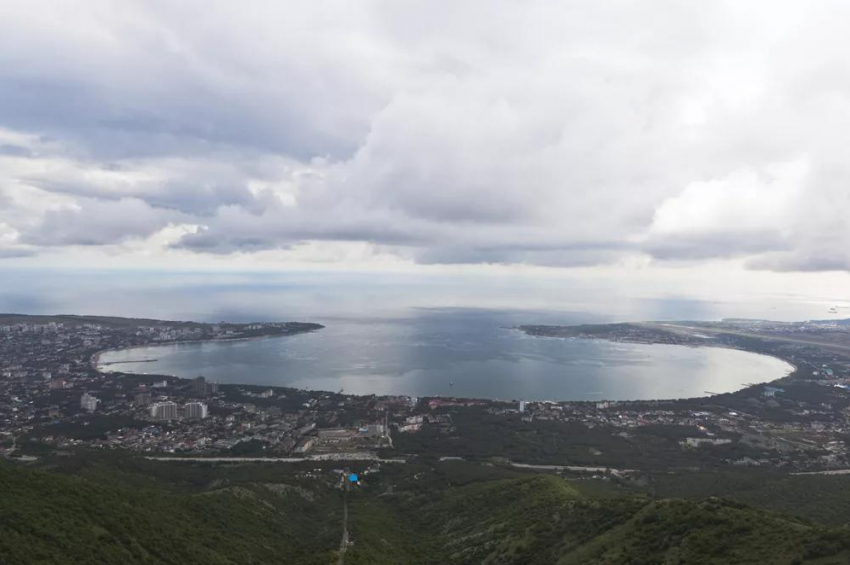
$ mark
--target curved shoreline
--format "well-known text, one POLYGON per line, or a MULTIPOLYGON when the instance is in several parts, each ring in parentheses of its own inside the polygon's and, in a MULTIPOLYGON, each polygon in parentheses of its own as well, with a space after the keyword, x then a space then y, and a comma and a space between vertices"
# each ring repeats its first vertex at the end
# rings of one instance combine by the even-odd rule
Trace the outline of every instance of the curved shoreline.
POLYGON ((729 351, 736 351, 777 360, 791 367, 790 371, 784 375, 773 379, 754 383, 746 383, 743 387, 732 391, 700 396, 688 397, 633 400, 620 400, 615 402, 653 402, 680 401, 712 398, 720 395, 737 393, 753 386, 765 385, 793 376, 798 370, 797 365, 776 355, 723 345, 711 344, 672 344, 614 340, 602 338, 585 338, 572 336, 568 337, 546 336, 532 336, 553 339, 574 339, 636 345, 648 345, 652 346, 661 345, 676 347, 684 347, 696 349, 717 349, 729 351))
MULTIPOLYGON (((674 344, 656 343, 636 342, 618 341, 601 338, 576 338, 560 338, 563 339, 584 339, 601 341, 605 341, 611 343, 624 343, 640 345, 669 345, 679 347, 687 347, 696 349, 707 348, 719 349, 731 351, 738 351, 754 355, 776 359, 791 367, 792 370, 787 375, 757 384, 765 384, 779 380, 793 375, 798 370, 798 366, 790 361, 776 355, 772 354, 724 345, 710 344, 674 344)), ((696 398, 710 398, 708 397, 693 397, 696 398)), ((732 394, 730 393, 719 393, 722 394, 732 394)), ((737 390, 744 390, 743 388, 737 390)))
MULTIPOLYGON (((797 365, 777 355, 736 347, 713 344, 678 344, 617 340, 597 337, 559 336, 529 336, 553 339, 576 339, 634 346, 664 346, 674 348, 686 347, 693 349, 707 348, 738 352, 773 359, 782 363, 785 367, 785 373, 777 376, 769 376, 764 380, 760 377, 749 382, 737 384, 735 389, 711 394, 700 394, 680 397, 662 396, 651 398, 634 398, 614 399, 601 396, 597 398, 552 400, 544 398, 535 399, 525 398, 530 402, 597 402, 601 401, 622 402, 668 402, 707 399, 720 395, 734 394, 754 386, 764 385, 791 377, 798 371, 797 365)), ((106 353, 184 344, 223 343, 234 341, 244 341, 283 337, 288 335, 269 335, 239 338, 182 340, 144 344, 101 350, 91 357, 92 365, 97 372, 104 375, 115 372, 140 376, 159 376, 183 379, 189 378, 169 373, 143 373, 119 370, 104 370, 99 363, 101 355, 106 353)), ((228 383, 242 386, 247 384, 273 388, 285 388, 313 392, 320 391, 311 387, 302 387, 283 384, 247 383, 228 383)), ((460 400, 487 400, 505 402, 504 398, 486 398, 479 396, 462 396, 442 394, 424 395, 434 398, 452 398, 460 400)), ((387 392, 382 394, 364 392, 360 393, 348 393, 354 396, 366 396, 373 394, 380 396, 411 396, 402 392, 387 392)), ((114 365, 131 364, 135 361, 117 361, 114 365)), ((419 393, 412 396, 424 396, 419 393)), ((334 392, 329 389, 325 392, 334 392)))
MULTIPOLYGON (((708 348, 736 351, 775 359, 791 367, 790 371, 783 376, 753 384, 766 384, 778 381, 795 375, 800 368, 790 360, 774 354, 721 344, 713 343, 670 343, 646 341, 616 339, 605 337, 599 337, 572 335, 556 335, 534 334, 524 330, 522 326, 507 328, 516 330, 531 338, 540 339, 596 341, 617 344, 642 345, 665 345, 697 349, 708 348)), ((734 391, 719 393, 715 395, 671 399, 634 400, 631 402, 650 401, 689 400, 703 398, 709 398, 722 394, 733 394, 750 387, 745 386, 734 391)))
MULTIPOLYGON (((306 333, 311 333, 315 330, 304 331, 287 334, 276 334, 245 337, 177 340, 127 346, 100 350, 91 355, 89 361, 91 368, 100 374, 109 374, 99 368, 99 363, 101 355, 113 352, 127 351, 136 349, 184 344, 223 343, 230 342, 260 340, 265 339, 289 337, 306 333)), ((122 373, 131 374, 142 374, 122 371, 122 373)))

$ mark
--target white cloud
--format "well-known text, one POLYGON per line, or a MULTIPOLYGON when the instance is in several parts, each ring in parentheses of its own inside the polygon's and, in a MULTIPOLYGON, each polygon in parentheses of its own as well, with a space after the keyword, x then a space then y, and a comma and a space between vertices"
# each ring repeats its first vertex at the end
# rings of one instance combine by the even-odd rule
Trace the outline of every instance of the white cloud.
POLYGON ((784 249, 793 245, 793 223, 804 201, 806 177, 810 169, 809 160, 802 158, 788 163, 768 165, 763 171, 747 170, 737 171, 719 179, 689 183, 680 194, 664 200, 656 210, 647 234, 642 239, 643 246, 656 255, 674 258, 695 256, 700 258, 726 255, 738 255, 775 249, 784 249))
POLYGON ((306 254, 346 264, 389 257, 426 264, 489 263, 565 266, 737 257, 752 268, 780 270, 848 269, 849 170, 844 153, 850 128, 850 72, 844 54, 850 46, 841 23, 850 9, 842 3, 706 3, 690 5, 624 1, 603 7, 581 2, 412 3, 256 2, 246 6, 223 2, 92 2, 4 2, 0 8, 0 226, 0 245, 8 256, 87 245, 150 257, 199 254, 259 254, 282 249, 280 257, 301 260, 306 254))

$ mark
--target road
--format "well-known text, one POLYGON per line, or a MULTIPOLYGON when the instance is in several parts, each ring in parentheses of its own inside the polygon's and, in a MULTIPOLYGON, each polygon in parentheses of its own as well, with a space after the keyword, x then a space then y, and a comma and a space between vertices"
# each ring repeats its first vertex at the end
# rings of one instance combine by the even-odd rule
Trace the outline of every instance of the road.
MULTIPOLYGON (((252 462, 261 463, 294 463, 308 461, 338 460, 343 461, 346 454, 325 454, 318 456, 298 458, 250 457, 174 457, 152 456, 145 457, 145 459, 155 461, 197 462, 214 463, 252 462), (330 458, 325 456, 335 456, 330 458)), ((635 471, 631 469, 621 469, 605 467, 552 465, 536 465, 511 462, 511 466, 524 469, 550 471, 599 472, 626 473, 635 471)), ((385 463, 407 463, 407 459, 381 459, 374 456, 367 459, 385 463)), ((348 460, 363 460, 358 458, 348 460)), ((456 459, 450 457, 442 459, 456 459)), ((458 461, 463 459, 457 456, 458 461)))
POLYGON ((818 471, 803 472, 791 473, 793 475, 845 475, 850 474, 850 469, 836 469, 832 470, 818 471))
POLYGON ((17 436, 12 436, 12 445, 11 447, 5 454, 6 457, 11 457, 14 452, 16 451, 17 447, 17 436))
POLYGON ((591 472, 600 473, 598 472, 624 473, 637 472, 632 469, 621 469, 605 467, 579 466, 547 465, 524 464, 520 463, 510 462, 510 465, 516 468, 536 470, 562 471, 564 470, 576 472, 591 472))
POLYGON ((155 456, 148 456, 144 459, 155 461, 168 461, 191 462, 225 463, 236 462, 273 462, 296 463, 311 460, 307 458, 284 458, 262 457, 177 457, 155 456))
POLYGON ((407 463, 405 458, 383 459, 368 453, 359 452, 357 453, 331 453, 302 457, 180 457, 158 456, 147 456, 146 459, 154 461, 204 462, 211 463, 263 462, 278 463, 295 463, 307 461, 376 461, 382 463, 407 463))
POLYGON ((340 544, 339 555, 337 565, 344 565, 345 555, 347 551, 349 543, 348 520, 348 509, 347 500, 348 484, 345 479, 345 475, 343 475, 342 483, 343 485, 343 516, 342 535, 340 544))

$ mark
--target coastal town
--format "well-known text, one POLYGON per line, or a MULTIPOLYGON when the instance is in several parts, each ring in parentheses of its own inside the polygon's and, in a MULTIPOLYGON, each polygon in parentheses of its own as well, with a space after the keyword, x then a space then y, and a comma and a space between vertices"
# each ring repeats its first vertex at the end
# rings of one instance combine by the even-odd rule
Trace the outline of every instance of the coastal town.
POLYGON ((786 340, 769 339, 777 327, 748 323, 745 333, 739 323, 733 324, 737 333, 725 333, 722 326, 667 329, 661 325, 620 324, 589 327, 526 326, 521 330, 541 338, 588 338, 737 348, 775 356, 795 365, 793 373, 774 383, 755 383, 738 392, 681 400, 579 402, 536 399, 494 400, 439 397, 359 396, 331 392, 217 383, 200 375, 192 379, 128 373, 98 365, 98 354, 105 350, 183 341, 283 336, 322 329, 320 325, 303 323, 208 324, 85 317, 32 317, 7 315, 0 318, 0 453, 11 458, 37 458, 39 454, 80 449, 111 449, 158 457, 260 457, 284 460, 398 460, 420 456, 479 460, 495 457, 520 464, 576 465, 614 470, 668 466, 695 468, 734 466, 774 467, 796 472, 833 472, 850 467, 846 439, 850 430, 850 360, 838 349, 796 339, 797 334, 828 335, 833 345, 848 335, 846 325, 804 324, 786 340))

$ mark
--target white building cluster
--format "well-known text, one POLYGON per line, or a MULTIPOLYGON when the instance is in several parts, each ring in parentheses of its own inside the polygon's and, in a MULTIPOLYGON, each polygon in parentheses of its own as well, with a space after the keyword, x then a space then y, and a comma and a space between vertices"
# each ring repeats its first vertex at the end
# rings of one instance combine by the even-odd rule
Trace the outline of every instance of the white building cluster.
POLYGON ((151 405, 150 412, 151 417, 157 420, 177 420, 179 416, 179 407, 175 402, 167 401, 162 402, 158 402, 151 405))
POLYGON ((184 417, 188 419, 203 419, 207 417, 208 413, 208 409, 207 405, 201 402, 190 402, 184 405, 184 417))
MULTIPOLYGON (((160 420, 176 420, 180 418, 181 412, 179 405, 171 401, 165 401, 152 404, 150 408, 150 414, 153 419, 160 420)), ((208 415, 208 407, 205 403, 199 402, 189 402, 183 406, 182 413, 183 417, 187 419, 205 419, 208 415)))
POLYGON ((97 397, 91 395, 86 391, 81 397, 80 405, 83 410, 90 412, 95 412, 100 401, 97 397))

